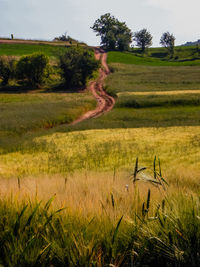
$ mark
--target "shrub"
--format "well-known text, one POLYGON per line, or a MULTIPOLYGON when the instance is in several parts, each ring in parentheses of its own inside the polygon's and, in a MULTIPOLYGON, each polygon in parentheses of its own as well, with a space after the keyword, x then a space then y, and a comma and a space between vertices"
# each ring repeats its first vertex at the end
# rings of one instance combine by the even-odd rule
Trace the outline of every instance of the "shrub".
POLYGON ((30 55, 26 56, 23 56, 18 62, 16 67, 17 77, 22 80, 26 80, 29 84, 34 85, 41 85, 49 75, 49 60, 47 56, 41 53, 38 53, 30 55))
POLYGON ((64 54, 60 55, 59 60, 59 65, 62 71, 61 74, 64 79, 67 86, 68 87, 74 87, 72 88, 79 87, 87 85, 86 84, 87 79, 92 77, 94 71, 98 69, 99 67, 99 62, 95 60, 94 55, 93 53, 83 48, 79 47, 71 47, 67 49, 67 50, 64 54))
POLYGON ((9 80, 9 79, 13 79, 15 75, 15 73, 16 61, 14 57, 2 56, 0 58, 0 77, 2 80, 2 84, 4 85, 8 84, 9 80))

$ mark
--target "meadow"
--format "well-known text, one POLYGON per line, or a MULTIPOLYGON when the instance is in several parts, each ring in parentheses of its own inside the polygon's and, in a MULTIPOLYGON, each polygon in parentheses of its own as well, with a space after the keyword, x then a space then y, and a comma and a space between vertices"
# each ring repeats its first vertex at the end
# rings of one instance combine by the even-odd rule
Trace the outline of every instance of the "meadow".
MULTIPOLYGON (((199 89, 200 85, 198 59, 194 65, 176 66, 169 62, 163 66, 161 59, 153 59, 162 63, 152 65, 144 62, 141 56, 131 55, 128 64, 117 59, 122 53, 109 52, 108 58, 110 66, 114 71, 105 82, 106 90, 116 96, 116 105, 112 111, 99 117, 72 126, 61 123, 70 122, 86 110, 93 108, 96 104, 89 93, 55 93, 33 92, 17 94, 13 93, 0 93, 0 102, 1 115, 0 124, 0 265, 5 266, 164 266, 168 267, 183 266, 199 266, 200 234, 200 217, 199 178, 200 154, 199 89), (135 63, 132 57, 141 58, 140 64, 135 63)), ((145 60, 152 60, 150 55, 145 60)), ((185 53, 189 56, 188 49, 185 53)))
POLYGON ((55 57, 61 52, 65 50, 65 47, 61 46, 50 45, 44 44, 10 44, 0 43, 0 55, 13 56, 21 56, 30 54, 38 52, 41 52, 51 57, 55 57))

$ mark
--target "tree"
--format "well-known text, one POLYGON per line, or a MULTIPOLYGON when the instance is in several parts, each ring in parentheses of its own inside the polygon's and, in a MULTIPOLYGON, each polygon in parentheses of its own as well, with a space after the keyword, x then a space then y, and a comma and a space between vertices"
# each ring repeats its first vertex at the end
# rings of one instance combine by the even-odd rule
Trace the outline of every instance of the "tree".
POLYGON ((134 33, 133 37, 133 41, 135 41, 137 46, 141 48, 142 50, 142 52, 144 52, 146 48, 152 45, 152 38, 153 38, 151 34, 146 30, 148 29, 143 29, 139 31, 134 33))
POLYGON ((74 41, 74 43, 78 43, 78 41, 70 37, 68 34, 68 37, 66 31, 65 34, 62 35, 54 38, 54 41, 62 41, 69 42, 71 45, 74 41))
POLYGON ((166 33, 163 33, 162 37, 161 35, 160 43, 163 47, 167 48, 167 49, 169 53, 173 57, 174 52, 175 38, 172 33, 171 35, 169 32, 164 32, 166 33))
POLYGON ((121 22, 109 13, 106 13, 96 20, 94 24, 91 28, 95 32, 98 34, 96 35, 101 37, 101 45, 105 46, 108 49, 113 50, 118 49, 122 51, 124 50, 128 50, 129 46, 132 41, 132 33, 130 29, 127 26, 125 22, 121 22))
POLYGON ((64 79, 66 84, 68 88, 73 87, 73 88, 83 86, 87 85, 86 84, 87 79, 92 77, 93 72, 99 68, 99 64, 100 64, 96 59, 95 61, 94 55, 93 53, 83 48, 79 47, 69 47, 71 48, 67 48, 66 52, 63 54, 59 56, 59 65, 62 71, 61 74, 64 79))
POLYGON ((34 85, 38 85, 42 84, 49 74, 49 58, 45 55, 41 53, 37 53, 30 55, 21 57, 19 61, 17 62, 16 69, 17 77, 20 79, 27 81, 29 84, 34 85))
POLYGON ((7 85, 10 79, 13 79, 15 75, 16 59, 12 57, 5 56, 1 56, 0 59, 0 78, 2 79, 2 83, 3 85, 7 85))

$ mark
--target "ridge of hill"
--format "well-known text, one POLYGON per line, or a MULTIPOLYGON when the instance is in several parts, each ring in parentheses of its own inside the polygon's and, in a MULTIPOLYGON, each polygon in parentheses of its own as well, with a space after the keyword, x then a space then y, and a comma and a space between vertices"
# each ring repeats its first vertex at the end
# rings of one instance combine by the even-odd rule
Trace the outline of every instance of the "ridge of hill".
POLYGON ((200 39, 196 40, 198 41, 190 42, 192 41, 186 42, 187 43, 180 45, 183 46, 192 46, 200 44, 200 39))

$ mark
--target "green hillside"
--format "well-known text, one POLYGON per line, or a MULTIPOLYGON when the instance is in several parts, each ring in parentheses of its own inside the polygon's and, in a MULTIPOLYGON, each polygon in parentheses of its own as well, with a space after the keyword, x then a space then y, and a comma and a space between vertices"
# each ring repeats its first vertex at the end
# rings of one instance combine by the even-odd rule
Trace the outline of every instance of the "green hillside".
POLYGON ((8 44, 0 43, 0 55, 15 56, 19 56, 31 54, 37 52, 41 52, 51 57, 55 57, 59 52, 64 50, 66 48, 62 46, 49 45, 45 44, 8 44))
POLYGON ((175 49, 175 55, 173 59, 169 58, 164 48, 153 48, 148 50, 147 54, 142 55, 140 52, 138 53, 134 51, 130 52, 109 52, 108 61, 108 63, 117 63, 132 64, 136 65, 155 66, 193 66, 200 65, 200 53, 198 52, 194 53, 193 50, 197 48, 189 47, 185 47, 187 48, 179 48, 175 49))

